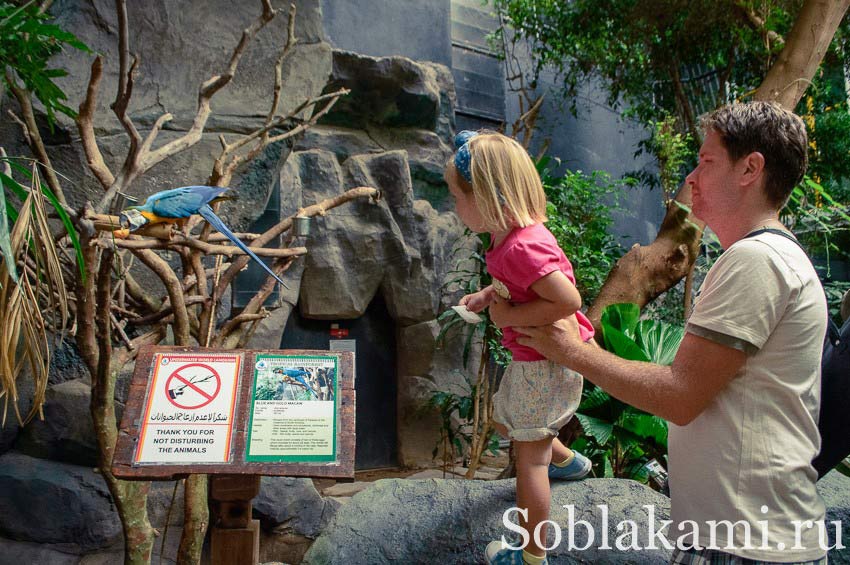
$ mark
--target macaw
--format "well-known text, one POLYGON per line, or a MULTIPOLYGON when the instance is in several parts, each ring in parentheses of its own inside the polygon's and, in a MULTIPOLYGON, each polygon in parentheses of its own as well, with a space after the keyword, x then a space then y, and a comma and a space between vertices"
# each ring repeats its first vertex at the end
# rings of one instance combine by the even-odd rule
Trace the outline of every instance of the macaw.
POLYGON ((235 235, 214 212, 210 205, 219 201, 236 198, 231 188, 223 187, 200 186, 189 186, 157 192, 148 197, 142 205, 129 207, 120 213, 119 220, 122 226, 134 231, 146 225, 168 222, 181 223, 194 214, 199 214, 213 227, 232 241, 235 245, 263 267, 263 269, 285 287, 290 288, 251 249, 240 240, 235 235))
POLYGON ((317 394, 304 378, 309 373, 301 369, 289 368, 283 369, 275 369, 273 373, 279 374, 283 374, 284 381, 294 384, 292 381, 297 381, 298 384, 311 392, 313 396, 318 396, 317 394))

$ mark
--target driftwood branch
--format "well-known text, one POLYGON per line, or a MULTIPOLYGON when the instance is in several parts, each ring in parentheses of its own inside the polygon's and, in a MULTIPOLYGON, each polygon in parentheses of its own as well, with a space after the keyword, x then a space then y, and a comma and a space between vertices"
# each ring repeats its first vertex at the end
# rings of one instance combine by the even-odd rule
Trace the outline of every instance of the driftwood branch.
MULTIPOLYGON (((221 255, 231 258, 235 256, 247 256, 242 250, 234 246, 215 245, 203 242, 199 240, 178 235, 172 241, 166 241, 155 239, 112 239, 102 238, 98 240, 98 246, 105 248, 114 248, 134 250, 152 249, 163 250, 177 250, 183 248, 195 249, 206 255, 221 255)), ((303 247, 283 249, 273 248, 250 248, 257 256, 266 257, 284 258, 304 255, 308 251, 303 247)))
POLYGON ((85 98, 80 105, 76 122, 87 161, 88 167, 104 189, 108 189, 115 182, 115 178, 105 162, 97 144, 96 137, 94 132, 93 121, 99 85, 102 78, 103 63, 102 58, 99 54, 92 63, 90 78, 85 98))
POLYGON ((40 163, 40 167, 49 186, 63 206, 67 206, 67 201, 58 179, 51 165, 51 161, 45 147, 35 120, 35 116, 32 104, 31 93, 23 87, 18 84, 10 68, 6 68, 5 77, 11 91, 19 104, 25 125, 25 134, 30 148, 40 163))
POLYGON ((160 162, 196 144, 200 139, 211 111, 211 98, 231 82, 247 46, 264 26, 273 19, 276 13, 269 0, 262 0, 263 11, 254 23, 244 30, 239 42, 233 51, 225 71, 210 78, 200 85, 196 114, 190 129, 182 136, 153 150, 153 145, 162 126, 173 117, 166 113, 158 118, 146 138, 142 139, 128 115, 127 110, 132 93, 134 73, 138 63, 137 57, 130 62, 126 7, 125 0, 116 0, 119 17, 119 40, 120 78, 117 96, 112 106, 130 139, 130 147, 120 173, 107 184, 110 176, 106 172, 102 157, 97 150, 91 121, 101 70, 97 61, 93 65, 86 99, 83 104, 87 109, 78 123, 90 167, 101 184, 108 187, 95 208, 100 213, 106 212, 119 191, 123 191, 138 177, 160 162))
POLYGON ((174 311, 174 327, 175 343, 189 344, 190 331, 188 315, 185 304, 185 300, 182 286, 179 280, 167 262, 149 249, 135 249, 132 253, 158 276, 165 286, 174 311))

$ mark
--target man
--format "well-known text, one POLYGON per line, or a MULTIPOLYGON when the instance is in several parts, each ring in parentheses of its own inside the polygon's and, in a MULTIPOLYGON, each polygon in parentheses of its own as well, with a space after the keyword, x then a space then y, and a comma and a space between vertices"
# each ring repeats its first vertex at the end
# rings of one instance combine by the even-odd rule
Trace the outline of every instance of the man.
POLYGON ((819 529, 804 522, 824 520, 825 508, 815 489, 816 473, 810 462, 820 449, 817 422, 820 399, 820 364, 827 314, 824 295, 811 262, 779 221, 779 212, 807 168, 807 138, 802 120, 773 103, 757 102, 725 106, 704 119, 705 140, 700 150, 698 167, 686 178, 693 190, 693 212, 715 232, 725 250, 706 277, 672 367, 625 360, 580 342, 574 324, 561 322, 552 326, 521 329, 530 337, 519 340, 577 371, 615 397, 670 421, 668 442, 672 521, 667 537, 679 541, 671 562, 685 564, 775 562, 826 563, 825 552, 819 542, 819 529), (763 230, 782 230, 787 236, 763 230))

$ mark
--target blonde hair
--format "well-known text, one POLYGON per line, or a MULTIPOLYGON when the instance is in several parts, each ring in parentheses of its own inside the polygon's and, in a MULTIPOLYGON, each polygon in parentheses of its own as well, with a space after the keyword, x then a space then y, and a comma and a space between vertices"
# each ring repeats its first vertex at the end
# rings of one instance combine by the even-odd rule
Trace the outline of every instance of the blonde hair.
POLYGON ((471 183, 472 192, 478 209, 487 225, 496 227, 501 230, 507 230, 513 227, 522 227, 546 221, 546 198, 540 177, 533 162, 525 149, 515 140, 499 133, 482 133, 469 140, 471 183))

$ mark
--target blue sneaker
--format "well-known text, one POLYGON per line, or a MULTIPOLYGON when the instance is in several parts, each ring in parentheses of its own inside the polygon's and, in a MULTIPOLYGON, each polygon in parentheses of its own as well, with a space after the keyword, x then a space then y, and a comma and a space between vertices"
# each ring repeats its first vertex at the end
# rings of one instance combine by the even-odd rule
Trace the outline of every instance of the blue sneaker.
POLYGON ((550 479, 563 480, 575 480, 582 479, 590 473, 592 466, 591 460, 575 450, 572 462, 562 468, 550 463, 548 470, 548 476, 550 479))
MULTIPOLYGON (((490 565, 524 565, 523 554, 523 550, 519 549, 515 550, 503 547, 501 539, 489 543, 485 549, 485 561, 490 565)), ((545 557, 542 565, 548 565, 548 561, 545 557)))

